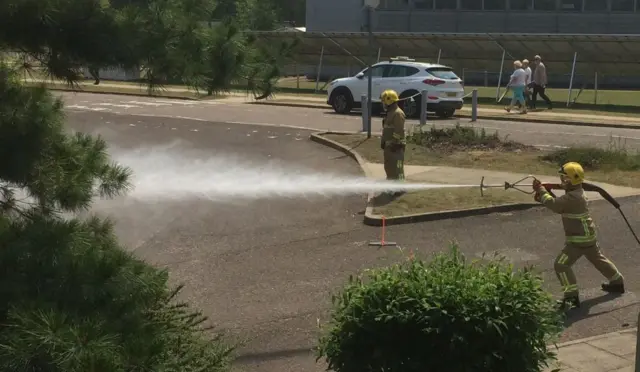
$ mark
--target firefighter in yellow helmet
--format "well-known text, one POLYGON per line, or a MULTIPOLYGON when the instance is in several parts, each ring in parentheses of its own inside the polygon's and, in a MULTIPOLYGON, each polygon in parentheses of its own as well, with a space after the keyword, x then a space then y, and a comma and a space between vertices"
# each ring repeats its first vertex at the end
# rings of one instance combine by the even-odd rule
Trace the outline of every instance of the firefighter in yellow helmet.
POLYGON ((593 265, 608 281, 601 286, 602 290, 611 293, 624 293, 624 279, 614 264, 602 253, 597 239, 596 228, 588 208, 587 201, 582 185, 584 178, 584 171, 581 165, 575 162, 568 162, 561 167, 559 171, 561 186, 565 191, 565 195, 554 198, 538 180, 534 180, 535 199, 554 212, 562 215, 562 221, 565 234, 565 244, 564 248, 554 261, 554 269, 564 291, 564 298, 561 302, 562 308, 567 309, 580 306, 579 293, 575 275, 572 269, 573 264, 584 255, 593 265))
POLYGON ((381 140, 381 147, 384 152, 384 168, 388 180, 404 180, 404 155, 406 146, 405 137, 405 114, 398 105, 399 98, 397 93, 393 90, 385 90, 380 97, 386 113, 382 123, 383 128, 381 140))

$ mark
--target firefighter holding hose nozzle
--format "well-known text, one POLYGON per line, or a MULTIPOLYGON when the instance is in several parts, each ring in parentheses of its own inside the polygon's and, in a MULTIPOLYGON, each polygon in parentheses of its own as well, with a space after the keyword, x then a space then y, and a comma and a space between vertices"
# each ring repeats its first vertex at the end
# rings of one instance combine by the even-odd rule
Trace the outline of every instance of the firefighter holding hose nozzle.
MULTIPOLYGON (((404 155, 406 146, 405 133, 405 121, 406 117, 404 112, 398 105, 399 98, 397 93, 393 90, 385 90, 380 97, 386 113, 383 119, 382 124, 381 148, 384 152, 384 168, 387 180, 404 180, 404 155)), ((395 193, 396 195, 402 193, 395 193)))
POLYGON ((576 278, 572 268, 573 264, 584 255, 592 264, 608 281, 601 286, 602 290, 611 293, 624 293, 624 278, 613 263, 603 254, 598 243, 595 225, 589 211, 583 187, 584 171, 581 165, 575 162, 570 162, 563 165, 559 171, 561 186, 565 191, 565 195, 553 197, 545 186, 538 179, 534 180, 533 185, 536 200, 555 213, 561 214, 563 226, 565 233, 565 246, 554 262, 554 269, 564 291, 564 297, 560 304, 563 310, 567 310, 573 307, 580 307, 579 293, 576 278))

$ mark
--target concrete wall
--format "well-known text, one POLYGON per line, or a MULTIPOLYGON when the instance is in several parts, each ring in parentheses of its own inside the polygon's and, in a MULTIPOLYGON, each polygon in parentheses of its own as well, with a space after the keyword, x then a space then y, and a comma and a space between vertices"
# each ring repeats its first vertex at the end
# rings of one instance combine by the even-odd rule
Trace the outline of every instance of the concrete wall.
POLYGON ((602 14, 584 13, 576 13, 572 14, 551 12, 477 12, 455 11, 379 11, 375 13, 375 31, 382 32, 445 32, 468 33, 576 33, 603 34, 640 34, 640 13, 621 14, 617 13, 602 14))
POLYGON ((307 31, 351 32, 361 32, 365 20, 363 8, 364 0, 306 0, 306 25, 307 31))
MULTIPOLYGON (((525 32, 546 33, 632 34, 640 34, 640 0, 637 0, 636 11, 627 13, 619 12, 568 12, 556 11, 552 12, 532 11, 494 11, 432 10, 418 9, 408 10, 408 0, 381 0, 384 5, 375 12, 373 23, 375 32, 428 32, 521 33, 525 32)), ((364 31, 365 19, 363 8, 364 0, 307 0, 306 15, 307 31, 338 32, 357 32, 364 31)))

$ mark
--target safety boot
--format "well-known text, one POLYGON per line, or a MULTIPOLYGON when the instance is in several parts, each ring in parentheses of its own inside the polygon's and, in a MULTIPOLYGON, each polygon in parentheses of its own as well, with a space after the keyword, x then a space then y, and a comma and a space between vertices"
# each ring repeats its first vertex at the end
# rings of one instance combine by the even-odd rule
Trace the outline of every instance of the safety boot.
POLYGON ((574 308, 580 308, 580 304, 579 295, 574 295, 576 296, 572 296, 566 297, 561 300, 557 301, 558 306, 560 311, 568 311, 574 308))
POLYGON ((624 283, 603 283, 601 286, 602 290, 609 293, 616 293, 621 294, 625 293, 624 283))

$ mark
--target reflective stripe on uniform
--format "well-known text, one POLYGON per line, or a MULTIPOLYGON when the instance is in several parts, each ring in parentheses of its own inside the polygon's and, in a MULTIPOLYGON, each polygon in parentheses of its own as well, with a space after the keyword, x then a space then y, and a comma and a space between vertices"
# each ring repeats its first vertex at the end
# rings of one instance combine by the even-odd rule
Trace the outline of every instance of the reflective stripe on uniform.
POLYGON ((622 274, 621 276, 620 272, 618 272, 610 278, 608 278, 609 281, 613 281, 618 280, 622 278, 622 274))
POLYGON ((595 231, 590 225, 590 221, 591 217, 589 213, 575 214, 563 213, 561 217, 572 220, 578 220, 582 224, 583 230, 584 235, 574 236, 566 236, 566 241, 573 243, 588 243, 596 241, 597 237, 595 231))
POLYGON ((567 274, 563 272, 559 272, 558 275, 560 279, 562 288, 564 293, 577 292, 578 288, 577 284, 570 284, 568 278, 567 274))
POLYGON ((549 193, 545 192, 541 195, 541 201, 544 202, 550 200, 554 199, 553 198, 549 193))
POLYGON ((557 263, 561 265, 565 265, 567 262, 569 258, 566 254, 563 253, 557 258, 556 263, 557 263))

